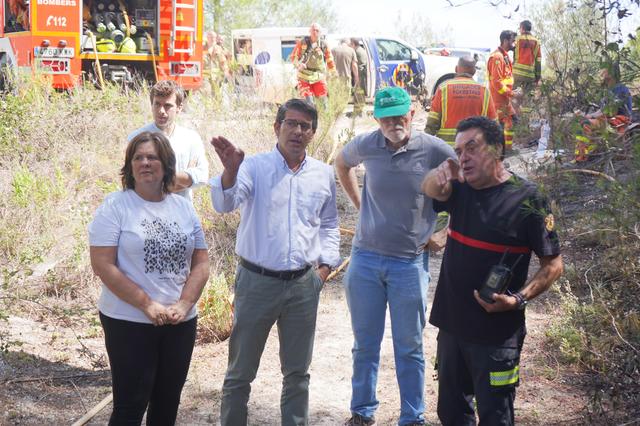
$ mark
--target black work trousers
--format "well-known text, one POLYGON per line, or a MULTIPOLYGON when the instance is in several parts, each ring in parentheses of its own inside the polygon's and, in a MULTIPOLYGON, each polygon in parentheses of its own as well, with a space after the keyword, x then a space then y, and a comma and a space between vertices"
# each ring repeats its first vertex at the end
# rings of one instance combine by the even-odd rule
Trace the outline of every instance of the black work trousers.
POLYGON ((105 334, 105 342, 111 368, 113 396, 113 411, 109 422, 109 426, 132 425, 140 425, 146 409, 147 411, 146 424, 150 426, 175 424, 182 389, 186 379, 195 342, 197 318, 175 325, 154 326, 154 325, 114 319, 100 313, 100 318, 105 334))
POLYGON ((519 382, 519 359, 525 335, 524 327, 512 339, 500 345, 485 345, 466 342, 445 331, 439 330, 437 349, 438 383, 438 403, 437 410, 439 418, 444 426, 476 426, 473 400, 475 396, 480 426, 514 425, 514 409, 515 389, 519 382))

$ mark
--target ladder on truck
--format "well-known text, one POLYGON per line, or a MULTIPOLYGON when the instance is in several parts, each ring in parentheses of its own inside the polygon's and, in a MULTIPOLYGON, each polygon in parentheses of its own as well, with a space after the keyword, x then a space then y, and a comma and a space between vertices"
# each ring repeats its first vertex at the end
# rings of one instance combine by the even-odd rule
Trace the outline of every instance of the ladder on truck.
POLYGON ((189 55, 193 55, 195 51, 197 21, 197 0, 172 0, 172 24, 171 39, 169 47, 169 55, 172 56, 177 53, 185 53, 189 55))

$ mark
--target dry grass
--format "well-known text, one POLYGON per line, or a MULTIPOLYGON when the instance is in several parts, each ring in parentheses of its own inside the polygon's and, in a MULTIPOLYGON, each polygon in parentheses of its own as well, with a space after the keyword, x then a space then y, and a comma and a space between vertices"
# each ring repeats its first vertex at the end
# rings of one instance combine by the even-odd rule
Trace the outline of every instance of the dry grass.
MULTIPOLYGON (((127 134, 151 120, 147 88, 125 92, 117 87, 107 87, 101 91, 85 86, 68 93, 54 92, 43 79, 35 78, 15 82, 16 89, 0 98, 0 230, 0 256, 3 260, 0 266, 0 320, 8 314, 26 315, 47 322, 60 323, 60 312, 78 313, 76 325, 91 325, 100 285, 89 267, 87 228, 95 210, 107 194, 120 189, 119 170, 121 166, 127 134)), ((226 86, 218 98, 212 99, 208 91, 192 92, 179 122, 196 129, 205 142, 212 176, 223 169, 208 142, 213 135, 223 135, 243 148, 248 155, 271 150, 276 142, 272 128, 277 106, 263 104, 259 99, 237 94, 226 86)), ((236 263, 234 255, 235 233, 239 218, 239 214, 219 215, 212 210, 207 187, 195 191, 194 203, 203 224, 210 250, 212 280, 201 308, 212 316, 201 315, 201 330, 218 339, 224 338, 229 316, 225 309, 236 263), (220 306, 210 306, 218 298, 220 306)), ((320 159, 327 156, 333 144, 329 137, 329 128, 346 104, 346 95, 335 91, 327 111, 323 113, 313 150, 320 159)))

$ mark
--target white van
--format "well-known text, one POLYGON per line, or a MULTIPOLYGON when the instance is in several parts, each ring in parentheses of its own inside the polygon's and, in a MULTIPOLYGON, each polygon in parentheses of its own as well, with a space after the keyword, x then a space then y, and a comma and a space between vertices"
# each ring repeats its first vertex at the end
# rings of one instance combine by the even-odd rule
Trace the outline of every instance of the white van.
POLYGON ((283 102, 292 97, 297 83, 295 68, 289 59, 297 40, 309 34, 309 27, 296 27, 274 28, 265 28, 243 29, 232 30, 232 42, 233 56, 239 67, 236 80, 241 90, 245 90, 250 93, 255 93, 266 102, 283 102))

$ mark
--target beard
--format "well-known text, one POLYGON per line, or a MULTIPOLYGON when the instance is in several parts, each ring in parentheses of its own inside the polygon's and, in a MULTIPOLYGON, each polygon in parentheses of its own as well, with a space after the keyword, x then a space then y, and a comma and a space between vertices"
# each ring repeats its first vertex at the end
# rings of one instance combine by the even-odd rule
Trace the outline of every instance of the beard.
POLYGON ((409 130, 401 126, 397 126, 392 129, 387 130, 383 130, 383 136, 391 142, 396 144, 408 139, 410 134, 409 130))

